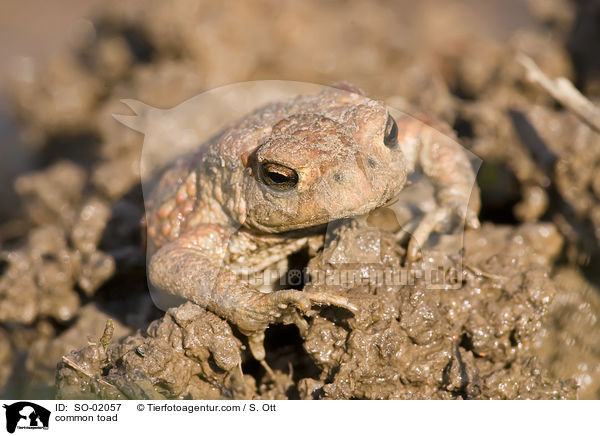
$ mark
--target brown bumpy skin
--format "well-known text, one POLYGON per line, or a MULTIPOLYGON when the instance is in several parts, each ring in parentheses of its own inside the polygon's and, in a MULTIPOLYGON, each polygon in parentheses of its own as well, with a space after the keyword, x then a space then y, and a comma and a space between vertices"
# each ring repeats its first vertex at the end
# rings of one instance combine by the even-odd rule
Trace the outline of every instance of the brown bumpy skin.
POLYGON ((310 231, 332 220, 364 214, 390 201, 403 189, 408 174, 419 164, 435 186, 439 209, 427 215, 418 227, 409 246, 408 257, 418 257, 418 249, 437 225, 453 216, 464 218, 469 226, 477 227, 478 201, 469 201, 476 179, 464 151, 452 138, 412 117, 391 118, 384 103, 366 98, 352 88, 329 88, 315 96, 300 96, 291 100, 267 105, 255 111, 201 146, 196 154, 186 157, 165 173, 147 204, 147 226, 150 282, 160 291, 190 300, 235 324, 248 337, 251 350, 256 358, 264 363, 263 331, 272 323, 291 320, 301 327, 303 320, 296 311, 308 312, 313 305, 333 305, 355 311, 357 307, 344 296, 292 290, 259 291, 249 284, 240 272, 259 273, 280 264, 292 253, 316 241, 310 231))

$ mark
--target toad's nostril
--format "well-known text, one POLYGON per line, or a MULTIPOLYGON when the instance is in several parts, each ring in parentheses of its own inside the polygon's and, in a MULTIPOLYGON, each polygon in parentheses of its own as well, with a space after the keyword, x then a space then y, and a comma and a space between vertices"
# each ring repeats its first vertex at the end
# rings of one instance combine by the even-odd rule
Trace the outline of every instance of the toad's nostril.
POLYGON ((333 174, 333 178, 335 182, 340 183, 343 181, 343 177, 341 173, 337 172, 333 174))

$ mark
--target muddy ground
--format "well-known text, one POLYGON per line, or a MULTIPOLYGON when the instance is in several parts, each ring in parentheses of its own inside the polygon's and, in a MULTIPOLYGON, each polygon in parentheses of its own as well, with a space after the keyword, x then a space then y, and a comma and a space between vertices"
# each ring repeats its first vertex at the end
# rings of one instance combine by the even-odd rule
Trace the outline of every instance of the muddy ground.
MULTIPOLYGON (((525 52, 548 76, 570 78, 592 102, 600 98, 599 2, 531 1, 520 4, 509 18, 472 8, 470 2, 427 1, 416 7, 393 1, 272 2, 114 2, 96 13, 93 31, 82 34, 78 49, 69 50, 41 65, 21 65, 9 84, 12 114, 40 169, 19 175, 12 184, 20 203, 4 202, 0 232, 0 392, 4 398, 174 398, 431 399, 600 398, 600 156, 600 134, 555 101, 543 88, 529 82, 515 55, 525 52), (368 281, 382 269, 404 267, 405 248, 386 227, 380 230, 382 262, 369 263, 369 228, 351 220, 338 227, 329 248, 341 262, 331 262, 331 251, 322 251, 304 261, 309 271, 324 270, 332 274, 361 258, 365 281, 345 285, 343 291, 360 303, 356 316, 327 307, 315 313, 302 333, 294 326, 273 326, 266 332, 267 361, 275 373, 271 376, 249 355, 243 336, 227 322, 189 303, 164 313, 153 306, 147 287, 140 224, 143 208, 139 163, 143 136, 115 122, 111 114, 123 111, 119 99, 134 98, 158 107, 169 108, 203 91, 231 82, 271 78, 323 83, 349 81, 400 110, 426 110, 454 127, 462 144, 484 161, 477 177, 482 195, 481 230, 465 232, 463 259, 433 244, 413 270, 426 271, 432 263, 441 262, 459 270, 458 289, 430 290, 419 276, 412 283, 377 286, 368 281), (504 19, 512 25, 497 26, 504 19)), ((317 280, 304 286, 340 292, 317 280)))

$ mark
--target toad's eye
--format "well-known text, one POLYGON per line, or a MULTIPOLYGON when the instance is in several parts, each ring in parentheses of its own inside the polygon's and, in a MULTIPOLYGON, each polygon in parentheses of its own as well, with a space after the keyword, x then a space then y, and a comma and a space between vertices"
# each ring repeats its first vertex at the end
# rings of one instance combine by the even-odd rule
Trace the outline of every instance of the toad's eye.
POLYGON ((388 117, 384 134, 384 144, 389 148, 394 148, 398 143, 398 130, 397 125, 395 121, 390 114, 388 117))
POLYGON ((266 162, 259 164, 259 174, 262 182, 269 187, 280 192, 287 191, 295 187, 298 182, 298 175, 295 170, 276 163, 266 162))

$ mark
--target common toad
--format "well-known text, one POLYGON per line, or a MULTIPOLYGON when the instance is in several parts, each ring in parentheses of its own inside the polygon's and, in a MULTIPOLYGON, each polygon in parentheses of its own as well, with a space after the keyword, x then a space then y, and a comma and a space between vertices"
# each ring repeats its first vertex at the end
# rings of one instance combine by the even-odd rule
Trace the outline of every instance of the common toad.
POLYGON ((394 119, 383 102, 370 99, 354 86, 342 84, 326 89, 316 95, 302 95, 289 100, 265 105, 227 128, 198 148, 197 152, 180 160, 163 175, 146 206, 150 281, 157 289, 189 300, 228 320, 247 336, 253 356, 265 365, 264 331, 273 322, 303 322, 300 313, 309 313, 312 305, 335 305, 355 312, 357 306, 345 296, 289 289, 264 291, 242 279, 240 273, 258 273, 281 264, 291 254, 324 241, 315 236, 328 222, 367 213, 393 200, 405 186, 408 176, 418 164, 435 187, 439 208, 426 214, 413 233, 407 252, 408 259, 417 259, 420 247, 437 225, 457 216, 473 228, 478 227, 478 192, 474 190, 475 201, 468 202, 475 184, 475 176, 464 150, 451 138, 418 119, 405 115, 394 119))

